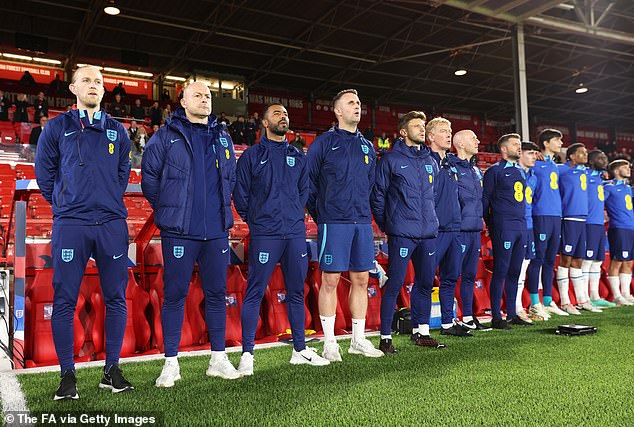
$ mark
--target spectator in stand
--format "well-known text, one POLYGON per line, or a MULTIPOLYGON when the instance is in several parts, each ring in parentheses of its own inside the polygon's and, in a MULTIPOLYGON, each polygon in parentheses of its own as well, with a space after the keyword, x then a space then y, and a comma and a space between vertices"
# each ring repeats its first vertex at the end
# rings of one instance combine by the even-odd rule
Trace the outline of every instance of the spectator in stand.
POLYGON ((367 127, 363 135, 368 141, 373 142, 374 137, 375 137, 374 133, 370 127, 367 127))
POLYGON ((10 105, 10 101, 4 96, 4 92, 0 89, 0 121, 7 121, 9 120, 8 116, 8 112, 10 105))
MULTIPOLYGON (((256 127, 255 126, 256 134, 258 130, 263 130, 262 124, 262 120, 263 119, 259 118, 259 114, 258 112, 254 112, 252 117, 255 121, 256 127)), ((260 133, 263 134, 263 132, 260 133)))
POLYGON ((40 126, 33 128, 31 133, 29 142, 31 150, 34 153, 36 147, 38 142, 39 137, 48 120, 48 116, 46 115, 41 115, 39 121, 40 126))
POLYGON ((28 122, 28 117, 27 110, 28 106, 27 97, 25 93, 19 93, 15 103, 16 108, 13 119, 13 122, 28 122))
POLYGON ((377 145, 378 145, 378 153, 382 155, 388 152, 390 147, 390 139, 387 137, 386 132, 382 132, 381 137, 379 137, 377 145))
POLYGON ((121 96, 121 98, 125 98, 126 94, 126 92, 122 82, 118 82, 120 83, 112 90, 112 93, 115 97, 117 94, 121 96))
POLYGON ((337 125, 337 122, 333 120, 331 123, 330 128, 330 129, 334 129, 337 125))
POLYGON ((115 99, 110 105, 110 113, 117 121, 121 122, 123 117, 127 116, 127 109, 125 105, 121 101, 121 96, 118 92, 114 97, 115 99))
POLYGON ((230 120, 226 117, 225 112, 221 112, 219 117, 218 120, 219 123, 223 123, 228 127, 231 125, 230 120))
POLYGON ((72 105, 68 104, 67 104, 65 108, 65 112, 70 112, 68 111, 72 110, 72 105))
POLYGON ((171 97, 168 89, 164 89, 160 98, 162 102, 166 103, 170 103, 171 101, 171 97))
POLYGON ((239 115, 236 121, 231 125, 229 130, 234 144, 239 145, 243 145, 246 143, 245 134, 245 120, 243 115, 239 115))
POLYGON ((141 101, 140 99, 136 99, 135 101, 135 105, 131 108, 131 113, 132 117, 142 123, 144 121, 146 113, 145 112, 145 108, 141 105, 141 101))
POLYGON ((172 113, 171 104, 167 103, 162 113, 162 121, 163 123, 170 117, 172 113))
POLYGON ((43 116, 48 116, 48 109, 49 107, 47 99, 45 97, 44 92, 39 91, 36 99, 34 103, 35 112, 34 117, 34 122, 39 123, 40 118, 43 116))
POLYGON ((142 126, 137 128, 138 130, 133 140, 131 137, 131 155, 132 167, 136 168, 140 168, 143 154, 145 147, 146 142, 149 140, 149 137, 146 130, 144 126, 142 126))
POLYGON ((156 125, 160 126, 162 119, 162 110, 159 105, 159 101, 155 101, 150 109, 149 113, 152 127, 156 125))
POLYGON ((295 147, 300 151, 303 152, 306 145, 306 140, 302 138, 301 134, 298 131, 295 135, 295 139, 289 144, 295 147))
POLYGON ((62 81, 60 77, 59 73, 56 73, 55 78, 49 85, 49 89, 48 91, 49 95, 53 95, 57 96, 65 94, 66 89, 65 88, 67 87, 66 82, 62 81))
POLYGON ((131 141, 134 141, 135 137, 136 138, 138 131, 139 128, 138 128, 136 120, 131 120, 130 122, 130 126, 128 130, 128 133, 131 141))
POLYGON ((248 146, 252 146, 255 142, 257 130, 258 130, 257 125, 255 118, 252 115, 247 122, 246 121, 244 132, 246 143, 248 146))
POLYGON ((30 73, 29 71, 25 71, 23 75, 20 80, 20 84, 24 86, 31 86, 35 84, 36 83, 33 77, 30 73))
POLYGON ((152 126, 152 135, 157 131, 159 130, 160 126, 159 124, 155 124, 153 125, 152 126))

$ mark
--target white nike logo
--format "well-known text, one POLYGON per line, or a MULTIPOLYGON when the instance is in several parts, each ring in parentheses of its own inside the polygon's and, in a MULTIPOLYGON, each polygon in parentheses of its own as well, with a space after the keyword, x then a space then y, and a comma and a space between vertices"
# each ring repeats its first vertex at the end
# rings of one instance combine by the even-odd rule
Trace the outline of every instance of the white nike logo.
POLYGON ((461 173, 461 175, 466 175, 466 173, 461 173))
POLYGON ((400 168, 403 169, 407 168, 409 166, 407 165, 401 165, 400 168))
POLYGON ((64 135, 66 137, 71 135, 77 132, 78 131, 74 131, 72 132, 65 132, 64 135))
POLYGON ((510 177, 511 176, 510 172, 509 174, 505 174, 506 177, 510 177))
POLYGON ((435 251, 433 252, 428 253, 428 256, 431 256, 435 254, 435 251))
POLYGON ((541 168, 545 168, 548 166, 546 165, 541 165, 541 168))
POLYGON ((302 257, 306 257, 307 255, 307 253, 305 253, 300 256, 302 257))
POLYGON ((174 142, 181 140, 179 139, 174 139, 170 140, 170 142, 171 144, 176 143, 174 142))
POLYGON ((340 146, 336 146, 338 147, 332 147, 331 149, 332 151, 336 150, 340 148, 340 146))
POLYGON ((119 254, 121 255, 115 256, 113 254, 113 258, 114 260, 118 259, 123 256, 123 254, 119 254))
POLYGON ((222 251, 223 254, 227 252, 229 249, 228 248, 223 250, 222 251))
POLYGON ((260 161, 261 166, 262 165, 268 162, 268 159, 262 161, 260 161))

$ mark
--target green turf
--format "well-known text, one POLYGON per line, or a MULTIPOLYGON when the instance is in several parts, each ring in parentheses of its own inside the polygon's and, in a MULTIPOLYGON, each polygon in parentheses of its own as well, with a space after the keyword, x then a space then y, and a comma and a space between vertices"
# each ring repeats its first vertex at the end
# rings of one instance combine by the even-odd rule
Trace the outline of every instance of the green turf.
MULTIPOLYGON (((153 384, 161 369, 162 361, 122 365, 126 375, 138 390, 116 395, 96 389, 101 373, 100 369, 85 369, 77 371, 81 401, 52 402, 51 397, 59 382, 58 373, 21 375, 20 379, 31 411, 162 411, 167 425, 284 425, 307 426, 346 425, 432 425, 438 426, 485 425, 574 425, 619 426, 634 425, 634 307, 608 309, 601 314, 586 314, 574 318, 577 322, 599 326, 597 335, 578 337, 564 337, 553 334, 554 328, 566 318, 559 318, 531 327, 515 327, 510 331, 481 332, 472 338, 442 338, 449 347, 443 350, 414 347, 408 337, 394 337, 400 355, 373 359, 347 354, 348 342, 342 342, 344 362, 321 368, 289 365, 290 347, 256 351, 255 376, 232 381, 205 377, 208 357, 181 358, 182 379, 173 389, 156 389, 153 384)), ((240 355, 234 352, 230 357, 236 366, 240 355)))

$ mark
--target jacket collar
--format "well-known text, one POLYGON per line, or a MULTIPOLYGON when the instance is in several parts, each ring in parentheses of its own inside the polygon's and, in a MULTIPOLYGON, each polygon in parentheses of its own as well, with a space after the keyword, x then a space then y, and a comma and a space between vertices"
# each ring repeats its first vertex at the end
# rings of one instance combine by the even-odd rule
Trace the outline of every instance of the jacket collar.
POLYGON ((395 142, 392 150, 401 153, 407 157, 412 158, 420 157, 424 158, 430 156, 430 151, 428 147, 423 144, 420 145, 420 149, 413 147, 408 146, 405 142, 403 138, 398 138, 395 142))
POLYGON ((286 150, 290 147, 286 138, 281 142, 271 140, 264 135, 262 135, 259 143, 271 150, 286 150))

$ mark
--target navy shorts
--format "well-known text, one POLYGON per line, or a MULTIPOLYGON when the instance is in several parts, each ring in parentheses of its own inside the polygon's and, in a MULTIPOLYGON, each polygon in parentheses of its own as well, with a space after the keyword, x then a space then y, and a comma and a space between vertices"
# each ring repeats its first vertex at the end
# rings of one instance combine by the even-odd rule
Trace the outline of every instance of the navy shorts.
POLYGON ((333 272, 356 271, 368 271, 374 268, 374 238, 371 224, 319 224, 318 229, 319 267, 322 271, 333 272))
POLYGON ((576 258, 580 258, 582 259, 586 257, 586 221, 566 220, 565 218, 562 222, 560 254, 567 255, 576 258))
POLYGON ((602 261, 605 259, 606 234, 604 224, 586 224, 586 253, 585 260, 602 261))
POLYGON ((529 260, 535 259, 535 243, 533 229, 528 229, 527 232, 527 237, 526 252, 524 258, 524 259, 529 260))
POLYGON ((619 261, 630 261, 634 259, 633 255, 634 249, 634 230, 614 228, 608 228, 608 239, 610 247, 610 258, 619 261))

